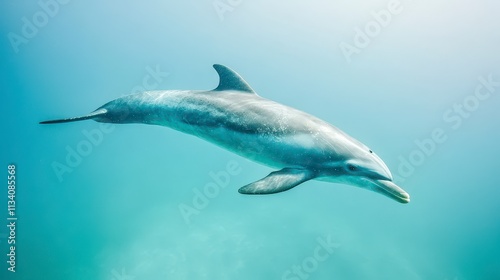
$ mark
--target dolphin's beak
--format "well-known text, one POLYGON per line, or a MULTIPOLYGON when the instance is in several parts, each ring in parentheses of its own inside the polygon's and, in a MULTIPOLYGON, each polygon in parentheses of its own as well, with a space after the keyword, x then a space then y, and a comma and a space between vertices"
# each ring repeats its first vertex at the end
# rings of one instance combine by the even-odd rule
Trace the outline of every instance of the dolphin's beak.
POLYGON ((380 193, 393 199, 401 203, 409 203, 410 201, 410 197, 408 193, 398 186, 391 181, 387 180, 369 180, 372 184, 372 190, 376 192, 380 193))

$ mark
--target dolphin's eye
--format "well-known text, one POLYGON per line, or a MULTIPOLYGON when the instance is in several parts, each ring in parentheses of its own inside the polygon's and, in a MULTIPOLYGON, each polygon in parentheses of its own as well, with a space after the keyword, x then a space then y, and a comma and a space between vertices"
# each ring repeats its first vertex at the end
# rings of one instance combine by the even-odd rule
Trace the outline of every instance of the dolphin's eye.
POLYGON ((356 171, 357 170, 356 166, 355 166, 351 164, 350 164, 347 166, 350 171, 356 171))
POLYGON ((373 151, 371 150, 368 151, 371 153, 373 153, 373 151))

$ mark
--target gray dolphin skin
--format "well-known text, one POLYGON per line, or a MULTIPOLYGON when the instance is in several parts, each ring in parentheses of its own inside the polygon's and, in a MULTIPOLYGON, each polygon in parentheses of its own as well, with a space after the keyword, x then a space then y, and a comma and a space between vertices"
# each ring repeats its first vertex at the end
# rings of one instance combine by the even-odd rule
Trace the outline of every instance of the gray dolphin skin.
POLYGON ((40 122, 42 124, 70 122, 91 119, 98 122, 123 124, 128 123, 139 123, 164 126, 196 136, 253 161, 278 169, 264 178, 240 188, 239 192, 243 194, 272 194, 288 190, 300 184, 313 179, 347 184, 375 191, 402 203, 408 203, 410 199, 409 194, 392 182, 393 178, 387 166, 371 149, 332 125, 318 118, 293 108, 260 97, 235 71, 215 63, 214 67, 220 78, 219 85, 213 90, 182 90, 148 91, 121 97, 107 103, 89 114, 78 117, 40 122))

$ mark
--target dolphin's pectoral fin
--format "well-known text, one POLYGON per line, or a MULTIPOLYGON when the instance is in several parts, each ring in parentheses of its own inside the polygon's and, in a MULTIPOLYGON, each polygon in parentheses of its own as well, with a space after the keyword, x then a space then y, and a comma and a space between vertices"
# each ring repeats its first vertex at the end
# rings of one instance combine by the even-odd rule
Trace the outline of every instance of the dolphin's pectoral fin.
POLYGON ((279 171, 271 172, 269 175, 262 179, 247 185, 239 189, 238 192, 242 194, 271 194, 286 191, 298 185, 315 177, 314 173, 308 170, 302 169, 289 168, 285 168, 279 171))
POLYGON ((225 66, 218 64, 214 64, 213 67, 217 72, 219 76, 219 84, 215 91, 233 90, 251 94, 256 94, 253 90, 243 78, 238 74, 229 68, 225 66))

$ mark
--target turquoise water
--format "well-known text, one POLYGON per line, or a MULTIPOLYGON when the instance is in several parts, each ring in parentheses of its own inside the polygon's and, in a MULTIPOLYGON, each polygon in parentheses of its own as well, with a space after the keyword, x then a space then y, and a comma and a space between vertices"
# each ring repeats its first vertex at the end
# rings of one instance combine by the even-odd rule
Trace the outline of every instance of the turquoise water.
MULTIPOLYGON (((1 130, 1 167, 6 178, 9 164, 16 164, 16 273, 8 271, 8 227, 0 227, 1 279, 112 279, 116 280, 183 279, 500 279, 500 237, 498 172, 500 151, 500 73, 498 1, 282 1, 273 4, 268 1, 149 1, 141 3, 129 1, 43 1, 37 2, 2 1, 1 5, 0 40, 1 130), (167 128, 135 124, 103 126, 92 121, 43 126, 38 121, 85 114, 113 99, 143 89, 213 89, 218 83, 214 63, 224 64, 236 70, 262 96, 318 116, 344 130, 373 149, 388 165, 400 186, 412 195, 410 204, 401 204, 381 195, 355 187, 310 180, 288 192, 267 196, 243 196, 236 189, 265 176, 272 170, 196 138, 167 128), (217 186, 207 199, 199 197, 209 186, 217 186)), ((7 184, 4 180, 0 198, 2 224, 7 225, 7 184)))

